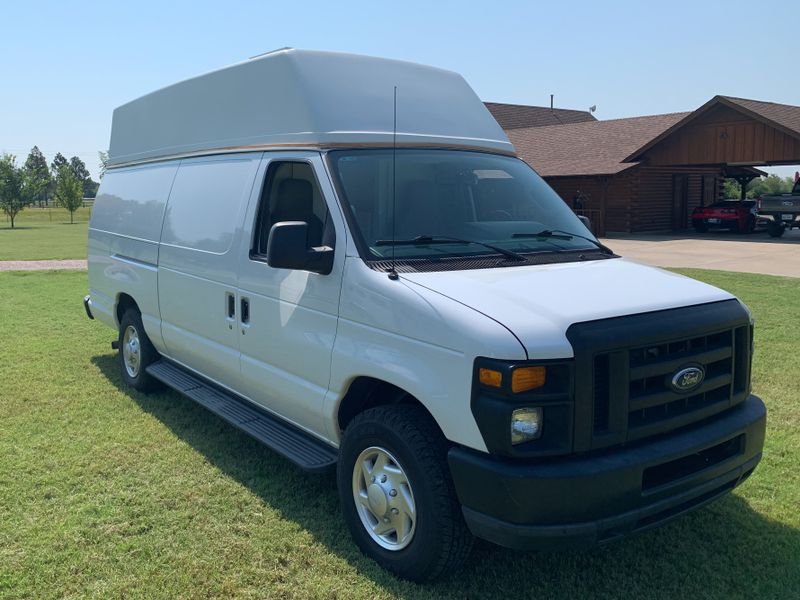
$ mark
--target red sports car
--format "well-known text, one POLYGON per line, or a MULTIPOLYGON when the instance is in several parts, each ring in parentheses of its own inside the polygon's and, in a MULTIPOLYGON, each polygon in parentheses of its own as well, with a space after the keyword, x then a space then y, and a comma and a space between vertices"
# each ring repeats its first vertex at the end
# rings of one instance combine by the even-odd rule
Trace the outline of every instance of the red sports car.
POLYGON ((752 200, 725 200, 703 207, 696 207, 692 214, 692 223, 695 230, 700 233, 705 233, 711 228, 726 228, 738 233, 751 233, 755 228, 757 220, 756 202, 752 200))

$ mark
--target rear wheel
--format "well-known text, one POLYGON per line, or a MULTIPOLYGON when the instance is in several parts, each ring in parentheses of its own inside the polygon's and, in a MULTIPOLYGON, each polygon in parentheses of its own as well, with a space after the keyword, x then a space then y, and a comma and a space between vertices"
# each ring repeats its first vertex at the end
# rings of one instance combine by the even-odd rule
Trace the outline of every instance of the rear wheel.
POLYGON ((464 521, 447 465, 447 444, 430 416, 420 407, 412 405, 395 405, 372 408, 354 418, 346 430, 342 442, 337 470, 338 487, 344 518, 354 540, 363 553, 388 570, 404 578, 416 581, 427 581, 456 570, 468 556, 473 539, 464 521))
POLYGON ((145 369, 151 364, 157 360, 159 356, 148 337, 143 326, 140 313, 134 308, 130 308, 125 311, 120 322, 119 338, 118 342, 119 350, 119 358, 122 377, 128 385, 141 392, 147 393, 160 388, 160 383, 148 374, 145 369))
POLYGON ((785 227, 782 222, 774 221, 770 221, 767 228, 768 233, 770 237, 777 238, 781 237, 785 231, 785 227))

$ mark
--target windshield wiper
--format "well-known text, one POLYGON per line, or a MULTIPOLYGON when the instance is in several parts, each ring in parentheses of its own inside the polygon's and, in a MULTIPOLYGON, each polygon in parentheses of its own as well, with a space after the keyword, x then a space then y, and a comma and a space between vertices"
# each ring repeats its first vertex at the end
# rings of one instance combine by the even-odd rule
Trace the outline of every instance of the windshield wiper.
POLYGON ((608 247, 595 239, 579 234, 562 230, 552 229, 554 230, 545 230, 535 233, 516 233, 511 236, 513 238, 550 238, 567 240, 577 238, 590 242, 607 255, 615 255, 615 253, 608 247))
POLYGON ((396 245, 400 246, 417 245, 445 244, 456 243, 480 245, 513 260, 520 261, 528 261, 525 257, 515 252, 484 242, 464 239, 446 236, 432 235, 421 235, 414 238, 397 240, 377 240, 374 245, 377 246, 387 246, 396 245))

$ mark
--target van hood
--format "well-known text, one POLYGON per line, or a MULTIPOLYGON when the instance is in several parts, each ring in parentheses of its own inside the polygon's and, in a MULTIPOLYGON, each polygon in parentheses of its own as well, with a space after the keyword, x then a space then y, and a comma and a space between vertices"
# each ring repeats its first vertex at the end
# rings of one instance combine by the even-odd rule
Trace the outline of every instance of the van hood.
POLYGON ((401 278, 410 284, 424 287, 474 309, 507 327, 523 345, 530 359, 567 358, 573 356, 572 348, 566 337, 566 328, 575 323, 712 302, 734 298, 730 294, 714 287, 678 274, 619 258, 584 262, 424 273, 402 273, 401 278))

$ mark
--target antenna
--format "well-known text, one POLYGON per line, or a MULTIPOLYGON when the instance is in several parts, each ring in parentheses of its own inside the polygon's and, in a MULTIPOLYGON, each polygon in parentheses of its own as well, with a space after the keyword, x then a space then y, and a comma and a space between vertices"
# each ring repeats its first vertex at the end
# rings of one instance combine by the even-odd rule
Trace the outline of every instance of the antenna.
POLYGON ((395 242, 396 238, 396 144, 397 122, 397 87, 395 84, 393 94, 393 126, 392 149, 392 256, 391 265, 388 274, 389 279, 396 280, 399 278, 396 268, 395 250, 396 246, 395 242))

